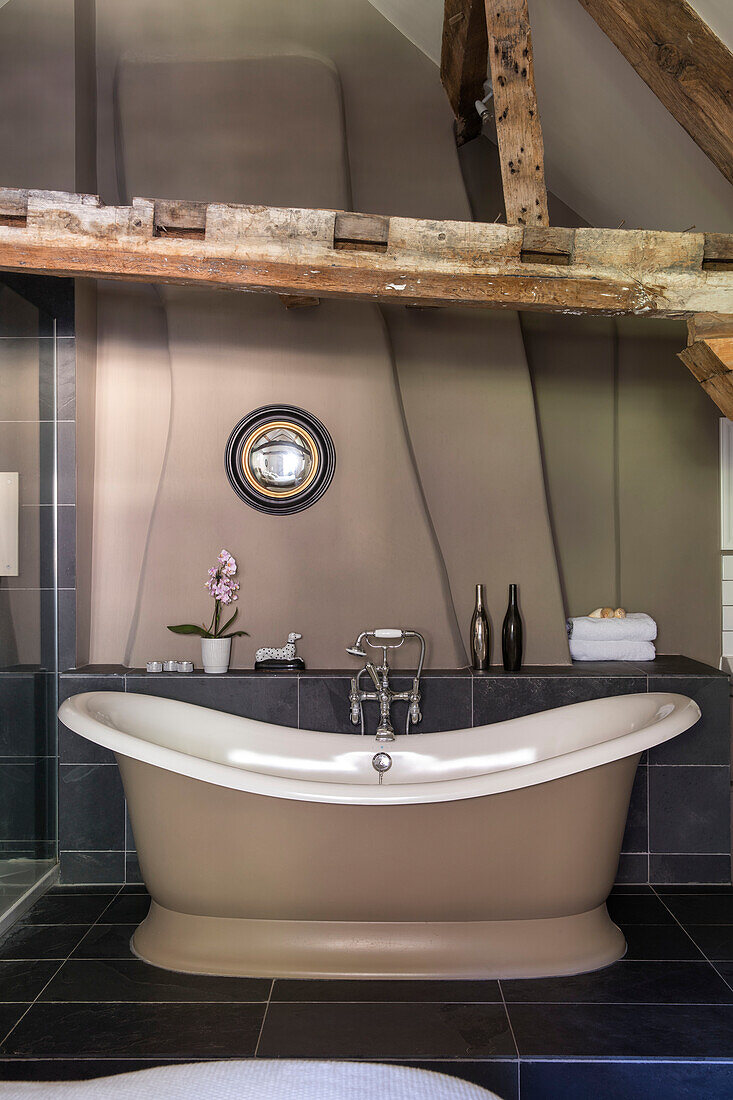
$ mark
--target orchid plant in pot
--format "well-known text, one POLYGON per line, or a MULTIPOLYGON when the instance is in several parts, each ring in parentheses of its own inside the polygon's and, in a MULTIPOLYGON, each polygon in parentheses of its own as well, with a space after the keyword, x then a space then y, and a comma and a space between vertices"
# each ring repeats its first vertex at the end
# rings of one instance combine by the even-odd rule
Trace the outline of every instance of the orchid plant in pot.
POLYGON ((215 602, 214 612, 209 626, 192 624, 173 625, 167 628, 174 633, 184 635, 197 635, 201 637, 202 661, 205 673, 219 674, 227 673, 231 654, 231 638, 248 635, 246 631, 241 630, 235 631, 230 630, 238 615, 238 608, 227 621, 223 622, 223 609, 238 599, 237 593, 240 587, 239 583, 233 580, 237 570, 236 559, 224 548, 218 556, 217 564, 208 570, 208 579, 205 586, 215 602))

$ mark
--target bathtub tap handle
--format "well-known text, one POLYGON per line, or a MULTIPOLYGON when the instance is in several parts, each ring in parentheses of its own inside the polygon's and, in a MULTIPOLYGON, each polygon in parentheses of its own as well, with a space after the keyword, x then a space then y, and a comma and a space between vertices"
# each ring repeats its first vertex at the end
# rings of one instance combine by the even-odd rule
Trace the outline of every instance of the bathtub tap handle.
POLYGON ((379 779, 379 783, 381 786, 383 779, 383 775, 392 767, 392 759, 390 755, 384 752, 377 752, 372 759, 372 766, 378 773, 379 779))
POLYGON ((365 668, 373 682, 378 692, 382 690, 382 686, 376 669, 372 662, 366 662, 365 668))

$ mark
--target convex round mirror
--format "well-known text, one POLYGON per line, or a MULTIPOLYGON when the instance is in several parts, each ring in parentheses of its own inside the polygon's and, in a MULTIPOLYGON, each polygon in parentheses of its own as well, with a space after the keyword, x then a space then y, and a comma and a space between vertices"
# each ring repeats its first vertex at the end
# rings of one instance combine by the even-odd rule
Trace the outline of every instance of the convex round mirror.
POLYGON ((242 419, 234 428, 228 440, 225 456, 226 473, 236 493, 252 507, 274 514, 291 514, 307 508, 322 496, 332 479, 335 467, 335 451, 331 437, 322 423, 307 411, 290 406, 271 405, 255 410, 242 419))

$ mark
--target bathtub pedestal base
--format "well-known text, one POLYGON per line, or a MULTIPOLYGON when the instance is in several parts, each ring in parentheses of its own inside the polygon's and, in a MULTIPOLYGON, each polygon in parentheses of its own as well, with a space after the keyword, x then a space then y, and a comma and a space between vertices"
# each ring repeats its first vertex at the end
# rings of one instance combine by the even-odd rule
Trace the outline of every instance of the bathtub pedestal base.
POLYGON ((151 964, 171 970, 216 975, 315 978, 416 978, 430 979, 538 977, 578 973, 603 967, 624 956, 625 938, 609 918, 605 905, 581 914, 546 919, 454 922, 364 922, 261 920, 190 915, 167 910, 153 901, 149 914, 133 935, 132 946, 138 956, 151 964))

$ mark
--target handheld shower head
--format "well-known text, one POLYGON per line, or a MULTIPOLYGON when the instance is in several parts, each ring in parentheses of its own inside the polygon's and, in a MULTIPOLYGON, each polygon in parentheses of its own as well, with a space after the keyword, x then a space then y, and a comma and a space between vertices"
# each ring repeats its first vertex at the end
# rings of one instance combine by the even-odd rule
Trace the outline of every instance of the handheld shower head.
POLYGON ((366 659, 366 653, 362 646, 362 643, 365 636, 365 632, 361 632, 357 638, 353 646, 347 647, 346 652, 354 657, 366 659))

